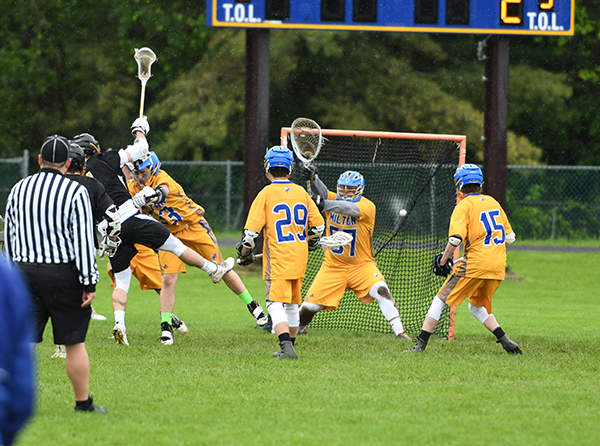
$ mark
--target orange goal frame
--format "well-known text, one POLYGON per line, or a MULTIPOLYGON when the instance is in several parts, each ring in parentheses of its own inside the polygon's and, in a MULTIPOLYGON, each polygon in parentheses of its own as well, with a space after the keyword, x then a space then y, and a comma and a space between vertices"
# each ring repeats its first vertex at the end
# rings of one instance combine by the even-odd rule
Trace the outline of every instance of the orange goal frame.
MULTIPOLYGON (((453 141, 459 143, 459 166, 464 164, 466 159, 466 135, 440 134, 416 133, 351 130, 329 129, 321 129, 322 136, 334 136, 355 137, 378 138, 403 139, 423 140, 446 141, 453 141)), ((455 330, 455 326, 456 306, 450 306, 449 313, 449 319, 448 340, 454 340, 455 330)), ((291 127, 282 127, 280 133, 280 146, 287 147, 288 136, 291 132, 291 127)), ((454 259, 458 258, 459 254, 455 251, 454 259)))

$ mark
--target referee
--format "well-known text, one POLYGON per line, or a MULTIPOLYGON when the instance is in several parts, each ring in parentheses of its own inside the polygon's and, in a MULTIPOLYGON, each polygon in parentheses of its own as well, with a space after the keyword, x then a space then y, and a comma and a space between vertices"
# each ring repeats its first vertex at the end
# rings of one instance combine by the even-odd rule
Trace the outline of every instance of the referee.
POLYGON ((68 139, 55 135, 46 138, 42 145, 38 161, 41 168, 39 172, 20 181, 12 188, 7 203, 5 229, 5 243, 8 258, 13 260, 24 272, 28 280, 34 302, 36 322, 36 342, 41 342, 48 319, 52 321, 54 344, 66 344, 66 371, 73 388, 76 402, 75 411, 107 413, 106 408, 94 405, 89 392, 89 381, 90 367, 85 341, 91 314, 91 305, 95 297, 95 287, 98 280, 98 271, 95 257, 93 216, 88 192, 85 187, 63 176, 70 164, 68 139))

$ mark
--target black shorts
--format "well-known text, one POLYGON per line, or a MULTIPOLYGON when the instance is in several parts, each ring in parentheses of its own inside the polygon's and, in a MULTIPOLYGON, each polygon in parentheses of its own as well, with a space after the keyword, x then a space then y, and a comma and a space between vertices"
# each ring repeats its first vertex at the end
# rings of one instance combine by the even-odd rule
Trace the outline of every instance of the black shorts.
POLYGON ((43 333, 50 317, 53 329, 54 343, 59 344, 71 345, 84 342, 86 337, 91 314, 91 306, 81 308, 84 288, 79 279, 79 274, 74 263, 54 265, 19 263, 19 266, 27 278, 34 302, 36 322, 36 334, 35 341, 39 343, 43 341, 43 333))
POLYGON ((157 251, 167 240, 171 234, 169 230, 156 220, 144 214, 137 214, 124 221, 121 225, 121 244, 110 261, 112 268, 114 274, 125 270, 130 266, 130 262, 137 253, 137 250, 134 245, 136 243, 149 247, 157 251))

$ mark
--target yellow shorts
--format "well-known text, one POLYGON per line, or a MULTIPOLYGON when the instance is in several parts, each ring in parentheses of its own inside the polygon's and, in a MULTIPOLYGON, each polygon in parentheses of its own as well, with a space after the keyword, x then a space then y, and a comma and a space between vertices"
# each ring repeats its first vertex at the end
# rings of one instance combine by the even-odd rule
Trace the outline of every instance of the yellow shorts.
POLYGON ((284 279, 265 280, 266 294, 266 301, 280 302, 284 303, 302 304, 302 297, 301 290, 303 281, 303 278, 295 279, 290 280, 284 279))
MULTIPOLYGON (((162 288, 162 273, 186 273, 185 265, 180 259, 170 252, 160 251, 158 256, 152 249, 142 245, 136 244, 135 246, 138 252, 130 263, 132 274, 139 280, 141 290, 146 290, 150 289, 159 290, 162 288)), ((107 266, 108 272, 112 280, 112 286, 114 287, 115 283, 110 261, 107 266)))
POLYGON ((208 223, 205 219, 201 219, 198 224, 191 225, 182 230, 175 233, 173 235, 183 242, 187 246, 207 259, 217 262, 223 262, 223 257, 219 249, 217 240, 213 232, 208 223))
POLYGON ((466 298, 469 298, 469 303, 476 306, 481 306, 485 307, 488 313, 492 314, 492 298, 502 280, 492 279, 472 278, 462 277, 452 274, 445 282, 438 293, 438 297, 448 305, 457 306, 461 304, 466 298))
POLYGON ((368 262, 359 265, 335 266, 330 266, 322 265, 306 295, 305 301, 311 302, 322 306, 326 309, 336 309, 339 305, 344 293, 348 289, 353 290, 358 298, 366 305, 374 299, 368 294, 373 285, 381 281, 385 280, 378 268, 375 262, 368 262))

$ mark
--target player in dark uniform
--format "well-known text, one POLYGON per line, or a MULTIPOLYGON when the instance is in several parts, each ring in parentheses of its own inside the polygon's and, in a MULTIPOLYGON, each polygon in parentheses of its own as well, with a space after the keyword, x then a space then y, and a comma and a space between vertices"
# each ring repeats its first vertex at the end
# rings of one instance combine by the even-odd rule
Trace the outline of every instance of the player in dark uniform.
MULTIPOLYGON (((112 298, 115 320, 113 335, 117 344, 129 345, 125 325, 125 311, 131 278, 130 262, 137 252, 135 242, 157 250, 169 251, 179 257, 186 264, 200 268, 210 275, 214 283, 220 282, 223 276, 234 267, 234 258, 229 258, 219 264, 206 259, 186 246, 176 238, 161 224, 152 218, 142 213, 134 203, 127 187, 123 171, 127 163, 132 163, 143 158, 149 152, 146 136, 150 128, 146 117, 136 118, 131 127, 131 131, 135 139, 132 145, 117 151, 112 149, 102 154, 98 141, 91 135, 86 133, 75 136, 72 140, 82 148, 86 156, 86 174, 96 178, 104 187, 118 209, 121 217, 121 242, 110 261, 115 277, 115 285, 112 298)), ((146 190, 138 199, 149 203, 162 201, 167 195, 159 186, 156 190, 146 190)))

